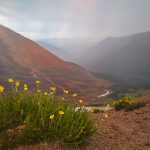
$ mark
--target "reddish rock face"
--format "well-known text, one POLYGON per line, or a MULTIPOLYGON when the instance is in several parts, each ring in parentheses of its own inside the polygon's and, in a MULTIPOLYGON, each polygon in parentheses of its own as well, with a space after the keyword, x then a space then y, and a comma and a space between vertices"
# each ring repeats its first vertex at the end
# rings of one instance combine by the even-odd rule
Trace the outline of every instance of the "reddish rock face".
POLYGON ((85 90, 90 88, 92 89, 97 87, 106 86, 106 87, 111 85, 109 82, 105 81, 101 81, 96 78, 92 75, 86 70, 79 66, 69 62, 66 62, 60 59, 37 44, 30 40, 11 30, 5 27, 0 25, 0 76, 1 76, 0 80, 2 79, 4 80, 9 77, 12 76, 16 78, 27 82, 36 79, 41 79, 45 85, 54 84, 61 86, 69 87, 71 89, 85 90))

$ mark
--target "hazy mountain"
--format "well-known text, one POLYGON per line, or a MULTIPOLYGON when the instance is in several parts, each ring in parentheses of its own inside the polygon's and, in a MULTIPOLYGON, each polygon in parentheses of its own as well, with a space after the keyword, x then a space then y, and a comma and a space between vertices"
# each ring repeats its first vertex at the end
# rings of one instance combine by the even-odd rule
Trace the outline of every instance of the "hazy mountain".
POLYGON ((102 73, 111 75, 116 76, 123 79, 134 80, 150 81, 150 71, 149 67, 150 63, 150 32, 143 32, 145 33, 140 33, 132 35, 130 35, 122 37, 115 38, 111 37, 107 38, 96 45, 88 49, 88 52, 81 57, 78 61, 78 63, 83 65, 85 67, 92 71, 96 72, 100 72, 102 73))
POLYGON ((61 86, 72 89, 74 88, 79 89, 79 87, 82 89, 87 90, 98 87, 111 85, 109 83, 105 81, 101 81, 96 78, 87 71, 81 67, 72 63, 66 62, 60 59, 45 49, 39 46, 39 45, 15 32, 5 27, 0 25, 0 82, 3 82, 7 80, 7 78, 12 76, 16 78, 25 82, 31 83, 35 81, 34 79, 39 79, 43 80, 45 86, 48 85, 56 85, 61 86))
MULTIPOLYGON (((83 38, 46 38, 48 39, 44 39, 39 42, 41 42, 48 45, 55 45, 55 46, 60 48, 57 54, 58 56, 64 56, 60 58, 65 58, 65 60, 69 61, 73 61, 78 57, 84 54, 84 53, 87 49, 87 48, 91 47, 91 46, 96 44, 97 41, 95 39, 83 38), (60 49, 65 53, 62 55, 62 51, 61 53, 60 49)), ((42 46, 44 46, 43 44, 42 46)))
POLYGON ((71 58, 70 54, 66 51, 56 46, 46 42, 42 41, 37 41, 35 42, 44 48, 48 49, 47 50, 55 55, 60 58, 67 61, 71 59, 71 58))

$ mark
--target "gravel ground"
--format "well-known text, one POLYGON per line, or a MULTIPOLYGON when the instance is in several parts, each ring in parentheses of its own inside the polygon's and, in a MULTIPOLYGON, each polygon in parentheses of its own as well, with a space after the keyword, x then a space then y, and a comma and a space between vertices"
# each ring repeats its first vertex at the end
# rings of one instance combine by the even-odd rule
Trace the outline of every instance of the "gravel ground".
MULTIPOLYGON (((108 112, 109 118, 107 119, 100 119, 98 123, 97 122, 98 129, 99 129, 97 133, 92 136, 89 141, 89 145, 87 149, 90 150, 150 150, 150 104, 147 104, 146 107, 140 108, 139 110, 135 110, 131 112, 119 111, 117 111, 113 110, 108 112)), ((102 118, 101 116, 98 117, 102 118)))

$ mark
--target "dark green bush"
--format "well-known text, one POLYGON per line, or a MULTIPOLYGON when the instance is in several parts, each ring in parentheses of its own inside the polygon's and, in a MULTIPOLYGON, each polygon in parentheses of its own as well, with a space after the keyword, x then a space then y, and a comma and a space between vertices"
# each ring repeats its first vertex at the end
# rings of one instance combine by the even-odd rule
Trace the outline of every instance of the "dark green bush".
POLYGON ((137 102, 133 103, 131 105, 127 105, 125 108, 126 111, 133 111, 134 109, 138 109, 145 106, 146 105, 145 102, 137 102))

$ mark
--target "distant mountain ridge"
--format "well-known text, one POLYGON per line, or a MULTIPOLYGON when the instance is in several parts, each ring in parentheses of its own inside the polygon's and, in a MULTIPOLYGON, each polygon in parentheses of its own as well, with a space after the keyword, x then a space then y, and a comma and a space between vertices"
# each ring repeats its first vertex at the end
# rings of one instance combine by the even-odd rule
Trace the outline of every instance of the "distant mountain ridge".
POLYGON ((46 49, 53 54, 60 58, 64 60, 68 60, 70 58, 68 57, 72 57, 68 54, 70 53, 68 53, 64 50, 54 45, 41 41, 35 41, 35 42, 46 49))
POLYGON ((75 62, 76 58, 77 57, 81 56, 87 49, 93 45, 95 45, 96 41, 97 40, 88 38, 83 38, 63 37, 53 37, 49 38, 42 39, 39 41, 35 41, 39 44, 50 51, 51 52, 62 59, 69 61, 71 61, 75 62), (51 47, 56 46, 53 48, 51 47))
POLYGON ((111 74, 120 77, 124 79, 135 79, 135 78, 148 81, 150 82, 150 71, 149 67, 150 63, 150 32, 146 32, 142 33, 139 33, 131 35, 120 37, 115 38, 111 37, 107 38, 96 45, 90 48, 89 49, 87 53, 80 58, 79 63, 88 69, 94 72, 99 72, 107 74, 111 74))
POLYGON ((41 79, 43 82, 45 86, 52 85, 63 86, 67 88, 74 89, 78 89, 80 88, 86 90, 86 88, 95 88, 103 86, 108 86, 111 84, 108 82, 103 80, 99 80, 96 78, 86 70, 83 68, 75 64, 64 61, 60 59, 37 44, 30 40, 11 30, 1 25, 0 26, 0 83, 2 83, 7 80, 8 77, 13 77, 24 82, 30 83, 35 82, 36 79, 41 79))

